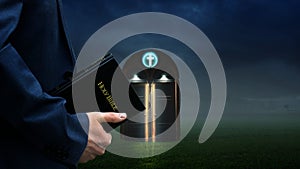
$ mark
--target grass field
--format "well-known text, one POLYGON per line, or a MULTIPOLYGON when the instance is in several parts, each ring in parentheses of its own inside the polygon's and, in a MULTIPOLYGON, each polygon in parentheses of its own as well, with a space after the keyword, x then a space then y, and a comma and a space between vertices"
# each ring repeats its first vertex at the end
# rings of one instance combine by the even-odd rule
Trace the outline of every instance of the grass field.
POLYGON ((185 139, 175 147, 169 151, 160 155, 149 158, 137 159, 121 157, 108 152, 104 155, 95 159, 85 164, 80 164, 79 169, 127 168, 134 169, 180 168, 207 169, 239 169, 296 169, 300 168, 300 115, 264 115, 262 116, 255 116, 247 117, 235 116, 229 117, 224 116, 216 131, 208 141, 202 144, 197 141, 201 127, 201 125, 195 125, 193 129, 185 139))

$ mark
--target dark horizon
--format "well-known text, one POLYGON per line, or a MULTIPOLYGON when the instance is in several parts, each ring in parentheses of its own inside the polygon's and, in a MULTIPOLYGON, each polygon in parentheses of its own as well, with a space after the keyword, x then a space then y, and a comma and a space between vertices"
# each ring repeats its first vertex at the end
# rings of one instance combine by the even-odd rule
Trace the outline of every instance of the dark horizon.
MULTIPOLYGON (((170 13, 182 17, 195 25, 204 32, 214 45, 223 63, 226 75, 228 88, 227 111, 236 112, 242 111, 246 106, 246 112, 263 111, 269 111, 272 113, 283 111, 300 113, 300 108, 299 104, 300 98, 300 80, 299 76, 300 72, 300 51, 297 44, 300 44, 300 12, 298 9, 300 6, 300 2, 295 0, 279 1, 240 1, 236 0, 214 1, 198 1, 194 0, 190 1, 162 1, 154 0, 145 2, 137 1, 129 1, 125 3, 118 1, 95 1, 91 0, 83 1, 77 0, 75 1, 64 1, 65 12, 75 53, 78 54, 85 41, 98 29, 107 23, 122 16, 139 12, 149 12, 149 11, 170 13)), ((194 70, 204 73, 201 67, 201 70, 194 70)), ((206 88, 210 88, 209 87, 205 81, 206 88)), ((199 77, 199 81, 204 80, 199 77)))

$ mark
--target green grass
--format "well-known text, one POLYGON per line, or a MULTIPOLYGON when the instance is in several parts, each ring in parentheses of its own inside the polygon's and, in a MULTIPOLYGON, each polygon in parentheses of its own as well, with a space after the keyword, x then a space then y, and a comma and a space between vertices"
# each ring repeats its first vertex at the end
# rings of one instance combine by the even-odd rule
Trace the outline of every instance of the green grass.
POLYGON ((160 155, 148 158, 136 159, 121 157, 108 152, 104 155, 96 158, 96 159, 85 164, 80 164, 78 169, 128 168, 132 169, 173 168, 180 168, 207 169, 222 168, 235 169, 240 168, 245 169, 249 168, 266 169, 296 169, 300 168, 300 116, 292 115, 273 115, 271 116, 233 117, 224 117, 216 131, 208 141, 202 144, 197 141, 201 127, 201 125, 196 125, 187 137, 175 147, 169 151, 160 155))

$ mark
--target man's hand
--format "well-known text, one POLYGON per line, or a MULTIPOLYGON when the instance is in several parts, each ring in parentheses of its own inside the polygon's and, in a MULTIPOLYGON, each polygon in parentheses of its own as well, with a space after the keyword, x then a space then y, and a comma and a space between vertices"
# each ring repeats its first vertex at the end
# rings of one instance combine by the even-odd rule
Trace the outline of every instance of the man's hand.
POLYGON ((94 159, 97 155, 102 155, 105 153, 105 149, 111 142, 112 136, 104 130, 100 123, 107 122, 117 123, 122 121, 126 119, 126 114, 124 113, 107 113, 93 112, 89 112, 91 113, 87 113, 89 120, 89 124, 88 141, 87 145, 79 161, 80 163, 84 163, 94 159))

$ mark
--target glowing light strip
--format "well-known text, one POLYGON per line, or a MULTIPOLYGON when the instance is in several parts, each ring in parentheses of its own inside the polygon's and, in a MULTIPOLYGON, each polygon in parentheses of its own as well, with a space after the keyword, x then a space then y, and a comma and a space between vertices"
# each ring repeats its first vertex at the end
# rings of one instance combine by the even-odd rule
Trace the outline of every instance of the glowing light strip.
POLYGON ((145 141, 148 142, 149 135, 148 131, 149 133, 148 124, 149 108, 149 85, 147 82, 145 85, 145 105, 144 103, 145 107, 145 141))
POLYGON ((156 107, 155 102, 156 102, 155 98, 156 100, 155 87, 155 83, 152 83, 151 86, 151 106, 152 110, 151 108, 152 112, 152 142, 155 142, 156 136, 156 123, 155 119, 156 113, 155 111, 156 107))

